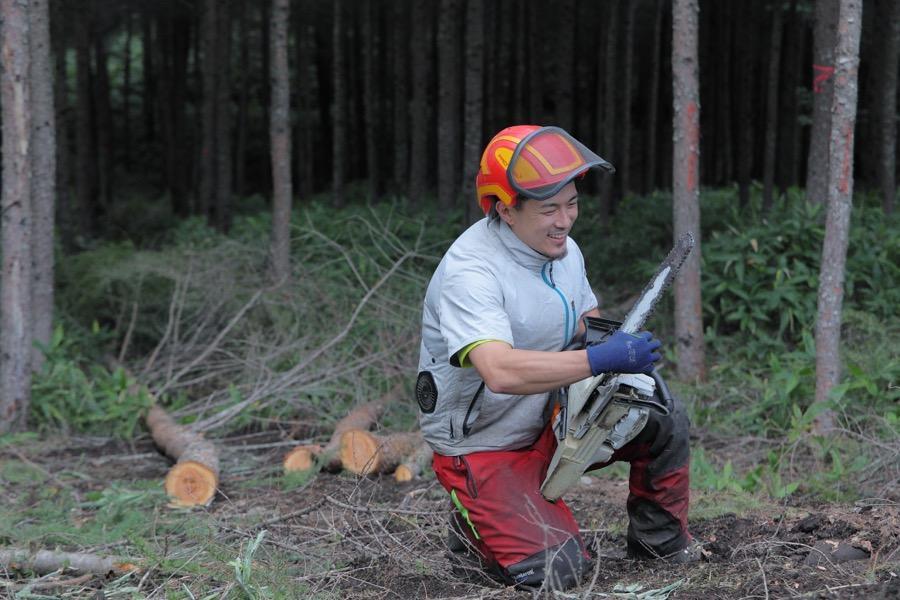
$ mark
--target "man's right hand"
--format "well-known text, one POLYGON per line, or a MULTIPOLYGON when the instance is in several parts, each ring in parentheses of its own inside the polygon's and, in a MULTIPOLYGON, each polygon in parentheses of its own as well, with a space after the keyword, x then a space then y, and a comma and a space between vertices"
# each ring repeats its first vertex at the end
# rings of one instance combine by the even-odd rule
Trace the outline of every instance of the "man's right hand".
POLYGON ((635 334, 631 334, 616 330, 606 341, 590 346, 586 349, 591 370, 594 376, 609 372, 618 373, 643 373, 648 374, 653 371, 654 363, 662 357, 656 350, 661 347, 661 342, 653 338, 652 333, 646 331, 635 334))

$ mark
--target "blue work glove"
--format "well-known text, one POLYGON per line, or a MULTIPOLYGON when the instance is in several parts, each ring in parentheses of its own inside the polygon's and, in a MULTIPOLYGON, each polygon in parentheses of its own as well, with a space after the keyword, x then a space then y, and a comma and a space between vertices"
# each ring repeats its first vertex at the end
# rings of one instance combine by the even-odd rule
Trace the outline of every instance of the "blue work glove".
POLYGON ((641 373, 650 374, 655 364, 662 356, 655 351, 660 348, 661 342, 653 338, 652 333, 646 331, 635 334, 631 334, 616 330, 606 341, 587 347, 588 359, 593 375, 610 372, 615 373, 641 373))

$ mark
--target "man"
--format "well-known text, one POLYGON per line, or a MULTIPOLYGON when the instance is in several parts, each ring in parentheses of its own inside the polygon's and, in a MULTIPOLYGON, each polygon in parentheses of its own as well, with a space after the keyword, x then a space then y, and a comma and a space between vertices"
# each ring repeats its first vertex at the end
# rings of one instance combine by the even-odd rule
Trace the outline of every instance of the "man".
MULTIPOLYGON (((560 128, 515 125, 498 133, 485 148, 476 182, 478 200, 487 217, 465 231, 449 248, 433 276, 426 292, 416 393, 424 436, 435 451, 433 469, 458 510, 456 525, 492 568, 511 584, 540 585, 548 577, 557 588, 575 586, 590 560, 572 514, 563 501, 549 502, 540 495, 540 487, 557 444, 549 423, 553 408, 549 392, 599 373, 650 373, 659 357, 660 344, 647 331, 636 336, 617 331, 606 342, 569 351, 584 334, 583 316, 599 316, 596 299, 587 280, 582 253, 568 234, 579 213, 575 181, 593 167, 613 171, 612 166, 560 128)), ((613 455, 613 461, 631 461, 628 552, 633 557, 666 557, 681 562, 695 557, 686 523, 688 500, 688 423, 682 407, 676 402, 667 415, 653 411, 642 432, 613 455)))

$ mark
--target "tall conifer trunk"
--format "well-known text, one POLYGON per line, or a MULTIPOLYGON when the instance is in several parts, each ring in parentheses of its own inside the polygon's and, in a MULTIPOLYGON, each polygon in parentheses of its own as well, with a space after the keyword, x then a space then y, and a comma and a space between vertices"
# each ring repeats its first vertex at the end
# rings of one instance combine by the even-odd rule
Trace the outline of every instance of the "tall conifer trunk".
MULTIPOLYGON (((835 68, 831 108, 830 152, 827 173, 827 192, 826 221, 819 280, 817 321, 815 331, 816 353, 816 381, 815 402, 820 405, 828 401, 831 392, 839 382, 841 372, 840 349, 842 303, 844 294, 845 268, 852 206, 854 135, 857 108, 859 55, 862 13, 862 0, 839 0, 839 14, 834 57, 835 68)), ((834 429, 834 413, 826 409, 815 418, 814 429, 818 434, 827 434, 834 429)))
MULTIPOLYGON (((56 132, 48 0, 31 0, 29 6, 32 134, 31 155, 31 199, 33 216, 32 239, 32 297, 31 304, 34 340, 45 346, 49 343, 53 326, 54 288, 54 235, 56 180, 56 132)), ((37 347, 33 347, 31 362, 32 371, 39 371, 44 362, 44 354, 37 347)))
POLYGON ((290 91, 288 55, 288 27, 290 12, 290 0, 272 0, 270 31, 271 53, 271 67, 270 79, 272 87, 271 94, 270 129, 273 193, 272 236, 271 243, 272 273, 273 279, 279 285, 287 281, 290 275, 290 230, 292 191, 291 180, 290 91))
POLYGON ((779 77, 780 69, 783 22, 783 15, 781 6, 777 4, 773 7, 770 35, 768 75, 767 81, 765 138, 764 155, 763 197, 762 206, 763 214, 768 214, 772 207, 774 194, 776 159, 777 150, 778 112, 779 77))
POLYGON ((463 159, 463 198, 467 223, 471 223, 483 215, 476 203, 475 179, 479 166, 482 143, 483 96, 482 91, 484 67, 484 6, 482 2, 466 2, 465 31, 465 93, 463 159))
POLYGON ((816 0, 815 5, 814 45, 813 62, 811 71, 813 98, 813 117, 807 165, 806 196, 808 202, 817 203, 824 202, 828 195, 828 174, 830 150, 831 112, 835 64, 834 51, 836 37, 838 0, 816 0))
POLYGON ((678 376, 683 380, 695 381, 705 379, 705 347, 703 333, 700 281, 701 248, 700 237, 699 168, 700 136, 698 42, 698 0, 674 0, 672 57, 674 108, 673 215, 675 240, 687 232, 693 232, 695 245, 674 283, 676 346, 678 357, 678 376))
POLYGON ((873 67, 879 70, 876 110, 878 123, 878 139, 879 143, 878 176, 884 212, 889 215, 894 211, 897 189, 896 180, 897 158, 897 98, 898 76, 898 54, 900 43, 900 0, 876 0, 876 20, 878 31, 876 38, 882 47, 878 66, 873 67))
POLYGON ((438 107, 437 134, 439 142, 437 152, 438 201, 440 208, 451 209, 456 202, 460 175, 460 108, 461 98, 459 29, 458 25, 462 7, 460 0, 441 0, 437 36, 438 58, 438 107))
POLYGON ((1 0, 0 5, 0 31, 2 66, 0 77, 0 105, 2 109, 2 196, 0 200, 0 245, 2 256, 2 280, 0 284, 0 434, 23 428, 29 408, 31 373, 30 365, 33 328, 31 307, 32 297, 32 216, 31 144, 32 134, 30 44, 28 4, 14 0, 1 0))

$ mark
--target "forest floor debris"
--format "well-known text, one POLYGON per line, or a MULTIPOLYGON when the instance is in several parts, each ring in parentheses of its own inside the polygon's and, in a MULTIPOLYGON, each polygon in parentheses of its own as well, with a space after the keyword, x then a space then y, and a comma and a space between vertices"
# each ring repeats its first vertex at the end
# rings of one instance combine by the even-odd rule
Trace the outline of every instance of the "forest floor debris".
MULTIPOLYGON (((169 464, 146 436, 130 443, 100 438, 39 439, 25 435, 0 450, 0 546, 132 557, 142 568, 132 573, 83 576, 67 569, 40 575, 6 565, 0 567, 0 595, 51 593, 60 598, 128 598, 274 597, 301 598, 531 598, 533 593, 502 587, 481 572, 476 563, 448 552, 446 530, 451 503, 433 477, 399 484, 390 476, 362 478, 343 473, 307 474, 303 479, 282 474, 281 457, 287 442, 284 431, 268 431, 222 439, 222 476, 218 498, 208 509, 181 510, 169 508, 160 484, 169 464)), ((691 529, 704 544, 708 560, 688 567, 633 561, 624 558, 626 478, 616 469, 591 474, 566 498, 583 528, 583 536, 599 556, 582 587, 562 593, 546 589, 537 595, 550 598, 896 598, 900 593, 900 498, 868 499, 849 504, 822 504, 791 496, 780 502, 760 497, 749 499, 732 492, 694 492, 691 529), (842 560, 837 548, 853 549, 856 560, 842 560)))

